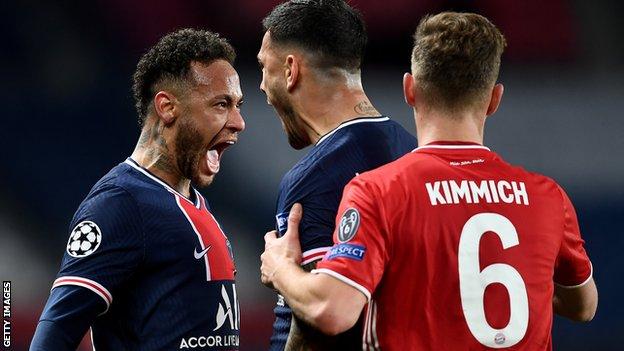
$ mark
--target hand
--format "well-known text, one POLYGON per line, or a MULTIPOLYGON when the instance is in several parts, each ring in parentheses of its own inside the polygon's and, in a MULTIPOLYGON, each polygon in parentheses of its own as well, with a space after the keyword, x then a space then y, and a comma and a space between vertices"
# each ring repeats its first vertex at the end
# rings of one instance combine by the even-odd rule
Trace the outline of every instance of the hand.
POLYGON ((302 254, 299 239, 299 226, 302 216, 302 207, 298 202, 291 207, 288 219, 288 228, 285 234, 281 238, 277 238, 277 231, 271 231, 265 234, 265 250, 261 257, 261 282, 268 287, 273 288, 274 279, 278 270, 293 265, 298 266, 302 259, 302 254))

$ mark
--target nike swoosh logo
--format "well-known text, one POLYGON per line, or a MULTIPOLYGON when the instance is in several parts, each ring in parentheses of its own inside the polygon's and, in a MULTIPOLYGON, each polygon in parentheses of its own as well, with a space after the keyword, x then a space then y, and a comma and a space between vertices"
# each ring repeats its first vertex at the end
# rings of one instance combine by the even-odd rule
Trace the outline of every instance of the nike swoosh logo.
POLYGON ((209 249, 210 251, 211 245, 209 246, 200 252, 197 252, 197 249, 195 249, 194 254, 194 258, 196 259, 200 259, 206 254, 209 249))

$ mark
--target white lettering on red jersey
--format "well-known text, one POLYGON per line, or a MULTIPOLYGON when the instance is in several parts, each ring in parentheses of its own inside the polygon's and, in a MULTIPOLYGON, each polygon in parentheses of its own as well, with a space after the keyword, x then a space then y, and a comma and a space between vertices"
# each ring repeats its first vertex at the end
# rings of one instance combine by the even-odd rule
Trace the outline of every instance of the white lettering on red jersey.
POLYGON ((437 143, 422 147, 394 162, 354 178, 345 188, 336 223, 335 244, 313 272, 328 274, 360 290, 369 300, 365 314, 364 350, 483 350, 493 348, 509 350, 551 350, 552 302, 554 285, 575 286, 586 283, 592 276, 591 264, 584 248, 573 206, 564 191, 551 179, 508 164, 487 148, 479 145, 452 143, 437 143))

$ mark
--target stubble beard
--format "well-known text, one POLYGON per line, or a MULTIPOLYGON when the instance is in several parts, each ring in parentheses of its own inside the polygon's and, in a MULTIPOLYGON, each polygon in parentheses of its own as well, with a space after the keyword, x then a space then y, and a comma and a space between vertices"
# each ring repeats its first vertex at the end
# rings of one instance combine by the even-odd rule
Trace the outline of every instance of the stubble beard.
POLYGON ((281 120, 286 133, 290 146, 297 150, 303 149, 312 143, 303 123, 294 110, 285 92, 281 91, 278 89, 272 89, 273 97, 271 100, 271 104, 273 105, 281 120))
POLYGON ((202 142, 203 138, 194 124, 188 117, 183 117, 180 124, 174 141, 176 153, 176 158, 179 170, 184 178, 190 179, 192 184, 199 187, 206 187, 213 181, 213 176, 207 180, 201 178, 199 167, 199 163, 201 158, 206 151, 202 142))

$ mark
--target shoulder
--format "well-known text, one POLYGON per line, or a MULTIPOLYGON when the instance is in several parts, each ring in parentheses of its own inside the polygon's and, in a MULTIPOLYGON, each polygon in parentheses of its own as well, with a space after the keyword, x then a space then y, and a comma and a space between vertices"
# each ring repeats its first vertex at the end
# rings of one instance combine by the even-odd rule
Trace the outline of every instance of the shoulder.
POLYGON ((558 200, 567 197, 562 187, 553 178, 537 172, 528 170, 522 166, 509 163, 498 156, 500 161, 505 164, 516 177, 524 180, 527 185, 531 185, 533 189, 534 195, 545 195, 558 200))
POLYGON ((323 144, 326 152, 331 152, 335 150, 347 150, 350 148, 365 149, 375 149, 381 145, 388 145, 393 146, 406 147, 410 150, 416 146, 416 139, 398 123, 385 116, 371 118, 357 118, 343 123, 333 131, 329 133, 320 139, 317 145, 323 144))
POLYGON ((101 242, 104 248, 119 247, 131 244, 137 247, 141 246, 143 242, 143 223, 141 214, 134 198, 124 187, 109 181, 104 181, 97 184, 79 206, 70 223, 70 237, 67 248, 67 253, 75 258, 86 257, 96 250, 101 242), (85 251, 85 238, 97 244, 92 248, 85 251))
POLYGON ((318 166, 325 169, 339 172, 344 169, 351 178, 354 174, 353 170, 359 173, 378 167, 389 162, 393 161, 411 151, 416 147, 416 139, 399 124, 383 116, 372 118, 358 118, 344 123, 324 137, 320 139, 315 148, 313 156, 318 166))
POLYGON ((429 155, 415 152, 410 152, 393 161, 371 170, 360 174, 354 178, 349 183, 349 187, 359 189, 363 197, 368 197, 385 206, 395 207, 399 204, 402 204, 409 199, 409 195, 412 191, 415 184, 424 183, 424 181, 433 177, 438 177, 440 173, 442 165, 439 160, 429 155))
POLYGON ((124 164, 120 164, 114 168, 97 182, 79 206, 74 216, 72 223, 79 221, 84 218, 96 218, 101 221, 105 221, 122 218, 136 218, 140 217, 139 211, 135 194, 139 185, 136 179, 132 174, 130 168, 124 166, 124 164))
POLYGON ((384 185, 392 183, 395 179, 405 177, 408 172, 410 177, 411 177, 420 173, 428 173, 435 165, 430 158, 425 155, 414 153, 408 153, 395 160, 387 163, 379 167, 361 174, 358 178, 364 181, 377 184, 380 188, 384 188, 384 185), (416 169, 416 172, 411 172, 412 169, 416 169))
POLYGON ((331 182, 331 178, 327 177, 318 159, 312 157, 308 154, 283 175, 280 185, 280 192, 282 193, 308 191, 320 187, 326 187, 331 182))

